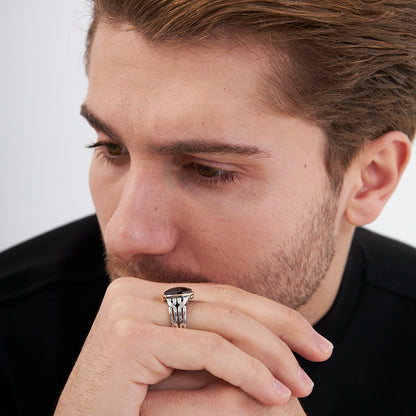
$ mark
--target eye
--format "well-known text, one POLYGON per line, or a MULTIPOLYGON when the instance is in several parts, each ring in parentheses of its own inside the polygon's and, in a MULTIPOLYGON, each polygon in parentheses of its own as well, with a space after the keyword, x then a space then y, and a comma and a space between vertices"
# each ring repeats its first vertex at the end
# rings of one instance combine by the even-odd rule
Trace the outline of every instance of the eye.
POLYGON ((192 179, 198 183, 198 184, 211 186, 225 184, 233 183, 237 177, 237 173, 229 171, 212 166, 195 162, 184 165, 184 167, 190 174, 192 179))
POLYGON ((112 143, 105 143, 107 144, 103 144, 103 146, 107 152, 111 157, 117 157, 123 154, 123 149, 121 145, 112 143))
POLYGON ((200 175, 207 178, 211 178, 220 176, 226 171, 209 166, 197 163, 192 163, 191 165, 194 170, 200 175))
POLYGON ((100 148, 100 156, 102 156, 108 161, 112 162, 123 156, 128 155, 128 151, 123 145, 116 143, 104 141, 99 141, 86 147, 89 148, 100 148))

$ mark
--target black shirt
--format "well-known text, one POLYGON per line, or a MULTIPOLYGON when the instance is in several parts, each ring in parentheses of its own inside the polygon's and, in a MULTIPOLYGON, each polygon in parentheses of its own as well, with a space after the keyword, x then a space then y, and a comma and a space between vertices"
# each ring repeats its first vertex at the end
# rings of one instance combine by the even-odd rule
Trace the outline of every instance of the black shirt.
POLYGON ((315 387, 312 395, 301 401, 308 415, 415 415, 416 365, 416 250, 410 247, 362 229, 356 229, 339 293, 331 309, 314 328, 334 343, 334 351, 332 357, 326 362, 317 364, 300 360, 305 370, 315 382, 315 387))
MULTIPOLYGON (((57 400, 88 333, 109 282, 105 272, 101 239, 96 217, 92 216, 40 236, 0 254, 0 415, 52 415, 57 400)), ((311 363, 299 357, 302 366, 316 383, 312 395, 301 401, 308 415, 414 415, 413 396, 416 389, 416 261, 416 250, 405 245, 362 229, 356 229, 339 293, 331 309, 316 326, 317 331, 335 343, 334 353, 328 361, 323 363, 311 363)))

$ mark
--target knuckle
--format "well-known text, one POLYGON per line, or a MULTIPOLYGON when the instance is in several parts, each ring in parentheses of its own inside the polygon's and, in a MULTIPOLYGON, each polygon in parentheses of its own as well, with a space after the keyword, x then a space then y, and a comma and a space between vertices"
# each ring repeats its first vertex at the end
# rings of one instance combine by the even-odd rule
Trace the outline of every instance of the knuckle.
POLYGON ((161 336, 159 328, 155 326, 147 324, 130 317, 122 317, 114 322, 109 331, 108 337, 111 344, 115 347, 116 351, 129 351, 134 355, 142 353, 145 351, 152 351, 156 343, 160 343, 161 336))
POLYGON ((114 280, 108 285, 105 295, 106 299, 112 299, 116 297, 125 292, 126 280, 123 278, 119 278, 114 280))
POLYGON ((237 287, 229 285, 223 284, 218 284, 217 286, 216 284, 217 295, 219 299, 224 299, 226 302, 233 298, 238 297, 242 297, 245 292, 241 289, 237 287))
POLYGON ((135 316, 138 321, 147 321, 147 316, 146 311, 150 309, 152 305, 147 299, 139 299, 135 296, 123 294, 124 295, 119 295, 108 301, 106 308, 108 317, 111 321, 115 321, 124 317, 131 316, 135 316))
POLYGON ((210 304, 210 307, 212 307, 210 314, 220 321, 223 322, 228 329, 225 338, 229 340, 233 344, 234 337, 239 333, 239 331, 247 325, 247 322, 252 319, 243 312, 242 312, 237 308, 233 306, 222 304, 210 304))
POLYGON ((143 356, 133 360, 132 365, 135 369, 134 374, 135 372, 134 381, 139 384, 144 383, 148 385, 153 385, 158 383, 168 378, 172 374, 173 370, 165 365, 150 353, 143 356))
POLYGON ((121 317, 120 319, 116 320, 112 326, 111 331, 111 336, 128 346, 133 341, 136 345, 140 345, 144 346, 152 342, 155 338, 159 337, 158 328, 154 326, 150 325, 144 324, 140 321, 134 318, 128 317, 121 317))
POLYGON ((291 308, 289 308, 287 317, 288 321, 291 325, 291 326, 295 327, 299 329, 301 328, 305 328, 305 329, 310 327, 310 325, 300 312, 291 308))
POLYGON ((126 314, 127 310, 128 300, 126 296, 120 296, 113 298, 109 303, 108 310, 108 314, 112 319, 116 319, 121 318, 126 314))
POLYGON ((106 292, 106 296, 110 298, 116 297, 120 295, 127 294, 132 294, 132 288, 136 288, 142 282, 138 279, 131 277, 121 277, 112 281, 108 286, 106 292))
POLYGON ((250 375, 251 380, 252 379, 257 379, 261 377, 264 373, 265 369, 265 367, 259 360, 255 358, 250 356, 249 358, 248 356, 247 370, 250 375))
POLYGON ((211 314, 219 319, 232 319, 236 316, 237 318, 239 314, 238 311, 234 307, 224 304, 213 304, 211 303, 207 305, 211 310, 209 311, 211 314))
POLYGON ((199 338, 199 343, 200 341, 201 346, 208 350, 210 354, 224 349, 225 345, 225 341, 221 336, 216 333, 208 332, 203 332, 199 338))
POLYGON ((138 337, 143 330, 143 329, 136 320, 127 317, 123 317, 115 321, 112 327, 111 332, 111 336, 115 339, 122 343, 126 343, 130 342, 138 337))
POLYGON ((288 308, 287 313, 288 318, 290 321, 294 321, 297 322, 303 319, 300 313, 294 309, 290 308, 288 308))

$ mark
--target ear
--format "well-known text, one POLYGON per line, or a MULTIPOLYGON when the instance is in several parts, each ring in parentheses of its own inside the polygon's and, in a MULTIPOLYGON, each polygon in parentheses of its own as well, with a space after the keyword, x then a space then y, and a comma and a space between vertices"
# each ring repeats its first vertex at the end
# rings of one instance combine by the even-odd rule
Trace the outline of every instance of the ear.
POLYGON ((402 174, 410 158, 411 148, 409 139, 405 134, 396 131, 392 131, 368 143, 361 152, 353 164, 350 172, 352 175, 352 184, 351 191, 346 205, 345 216, 349 223, 356 226, 363 226, 375 220, 382 210, 398 184, 402 174))

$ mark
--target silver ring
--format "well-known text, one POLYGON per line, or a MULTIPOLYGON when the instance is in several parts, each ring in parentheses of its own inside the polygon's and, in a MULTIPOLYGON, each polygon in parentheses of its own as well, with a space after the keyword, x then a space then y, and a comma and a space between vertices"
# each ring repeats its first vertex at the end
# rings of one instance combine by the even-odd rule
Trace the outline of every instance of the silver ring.
POLYGON ((187 301, 193 299, 194 293, 191 289, 184 287, 174 287, 164 292, 163 300, 167 302, 169 307, 169 314, 171 322, 171 327, 182 328, 186 328, 186 305, 187 301))

